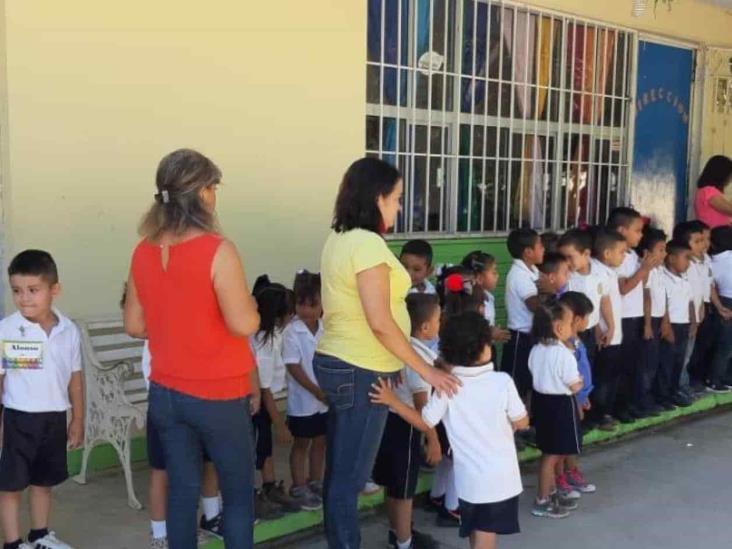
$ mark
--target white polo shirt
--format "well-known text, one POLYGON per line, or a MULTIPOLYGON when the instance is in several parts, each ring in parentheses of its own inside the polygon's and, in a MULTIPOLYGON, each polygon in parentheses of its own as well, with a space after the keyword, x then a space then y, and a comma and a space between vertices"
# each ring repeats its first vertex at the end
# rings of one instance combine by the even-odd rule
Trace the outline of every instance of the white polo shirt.
POLYGON ((534 266, 530 268, 521 260, 514 259, 506 279, 506 296, 505 301, 507 309, 508 323, 508 329, 525 333, 530 333, 533 321, 533 314, 526 305, 525 301, 531 297, 538 295, 538 289, 536 284, 539 278, 539 270, 534 266))
POLYGON ((437 294, 436 287, 428 280, 424 280, 424 289, 420 289, 414 285, 409 289, 408 294, 429 294, 433 295, 437 294))
MULTIPOLYGON (((622 341, 622 299, 619 289, 618 275, 615 269, 607 266, 596 259, 592 259, 592 269, 595 270, 603 285, 607 290, 610 300, 615 328, 611 345, 619 345, 622 341)), ((607 326, 601 315, 599 325, 604 334, 607 330, 607 326)))
MULTIPOLYGON (((295 318, 284 330, 283 337, 282 358, 285 364, 300 364, 305 374, 314 384, 318 385, 314 372, 313 359, 317 344, 323 332, 322 322, 318 321, 318 326, 315 335, 301 319, 295 318)), ((328 407, 300 384, 288 372, 287 377, 287 415, 297 417, 305 417, 327 412, 328 407)))
POLYGON ((593 303, 593 310, 589 317, 588 329, 593 328, 599 323, 601 299, 608 294, 608 289, 604 284, 606 277, 599 273, 597 268, 590 261, 590 271, 587 275, 577 272, 571 272, 566 290, 571 291, 579 292, 585 295, 593 303))
POLYGON ((19 411, 32 413, 53 412, 66 412, 71 406, 68 390, 72 374, 81 370, 80 332, 74 323, 58 311, 53 309, 58 321, 48 336, 39 324, 30 322, 17 312, 0 321, 0 341, 2 345, 2 364, 0 371, 4 376, 2 403, 8 408, 19 411))
MULTIPOLYGON (((413 370, 405 366, 401 372, 402 378, 402 382, 394 388, 394 391, 402 403, 414 409, 414 401, 413 396, 418 393, 425 392, 430 395, 432 387, 413 370)), ((429 347, 427 342, 423 342, 413 337, 409 340, 413 348, 421 358, 432 366, 438 355, 429 347)))
POLYGON ((690 305, 693 301, 693 294, 690 282, 685 274, 680 276, 663 267, 662 270, 663 274, 662 279, 666 294, 669 319, 672 324, 687 324, 691 321, 689 313, 690 305))
POLYGON ((484 304, 484 316, 491 326, 495 326, 496 319, 495 298, 489 291, 485 291, 484 304))
POLYGON ((251 347, 254 352, 259 376, 260 386, 261 389, 269 389, 273 394, 281 392, 285 388, 286 376, 286 369, 284 361, 282 357, 283 335, 283 330, 276 329, 271 339, 265 341, 263 337, 263 333, 259 332, 250 338, 251 347))
MULTIPOLYGON (((622 318, 632 318, 643 317, 643 281, 628 293, 622 296, 622 318)), ((621 265, 617 270, 618 278, 630 278, 634 276, 640 267, 640 260, 637 254, 634 250, 628 250, 621 265)))
POLYGON ((522 492, 521 478, 511 422, 520 420, 528 414, 508 373, 493 371, 493 363, 484 366, 456 367, 451 372, 463 382, 460 390, 451 398, 433 393, 422 412, 423 420, 432 427, 443 421, 452 450, 457 495, 460 499, 475 504, 499 502, 516 496, 522 492))
POLYGON ((732 299, 732 251, 728 251, 713 255, 711 261, 712 273, 719 295, 726 298, 732 299))
POLYGON ((644 287, 650 292, 651 306, 651 314, 652 318, 661 318, 665 315, 667 307, 666 291, 663 279, 664 276, 663 271, 664 267, 660 266, 651 270, 647 281, 644 287))
POLYGON ((704 300, 705 303, 711 303, 711 298, 712 286, 714 282, 711 265, 712 265, 711 257, 705 253, 704 255, 703 264, 705 268, 705 273, 708 279, 708 283, 705 287, 705 291, 704 300))
POLYGON ((708 273, 703 261, 692 257, 689 268, 686 274, 688 280, 691 286, 692 292, 692 296, 698 320, 703 305, 706 293, 712 291, 708 288, 709 284, 708 273))
POLYGON ((548 344, 535 344, 530 352, 528 365, 532 374, 534 391, 548 395, 573 395, 569 387, 581 381, 576 358, 574 352, 560 342, 548 344))

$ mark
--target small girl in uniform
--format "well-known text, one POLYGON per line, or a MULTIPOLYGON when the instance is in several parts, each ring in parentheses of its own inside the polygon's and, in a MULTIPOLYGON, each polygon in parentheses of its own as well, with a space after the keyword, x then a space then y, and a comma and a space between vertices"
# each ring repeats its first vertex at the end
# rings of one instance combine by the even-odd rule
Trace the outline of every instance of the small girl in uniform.
POLYGON ((288 370, 287 421, 294 440, 290 455, 290 464, 293 483, 289 494, 306 510, 316 510, 322 507, 322 483, 326 444, 327 416, 328 407, 325 403, 325 395, 318 385, 314 374, 312 362, 316 346, 323 332, 322 322, 321 285, 320 275, 303 270, 297 273, 293 285, 296 317, 284 330, 283 359, 288 370), (309 461, 309 475, 306 476, 306 461, 309 461))
POLYGON ((577 502, 564 497, 556 490, 555 471, 558 465, 567 456, 581 454, 581 437, 579 413, 575 395, 584 385, 571 344, 573 314, 569 308, 555 299, 550 299, 535 310, 532 329, 532 336, 536 342, 529 355, 529 367, 533 380, 532 408, 536 430, 537 446, 542 452, 539 474, 538 494, 531 513, 538 517, 561 518, 568 516, 568 511, 577 508, 577 502))
POLYGON ((496 289, 499 279, 496 260, 494 256, 480 251, 474 251, 465 256, 462 262, 463 267, 470 269, 473 273, 476 286, 480 288, 484 293, 484 316, 491 326, 493 342, 505 343, 510 338, 510 334, 507 330, 500 328, 496 325, 496 319, 495 298, 493 293, 496 289))
POLYGON ((275 518, 279 511, 292 512, 300 510, 300 505, 287 495, 282 484, 275 481, 273 454, 272 425, 274 424, 278 442, 285 444, 291 443, 291 436, 283 416, 278 409, 273 395, 284 389, 284 374, 280 382, 280 372, 286 371, 282 355, 283 332, 292 317, 293 307, 291 292, 281 284, 271 283, 267 275, 262 275, 256 281, 253 290, 261 319, 260 329, 251 339, 251 345, 255 355, 261 393, 261 409, 252 417, 256 444, 256 469, 262 472, 262 491, 257 493, 256 499, 259 504, 260 511, 267 509, 262 519, 275 518))

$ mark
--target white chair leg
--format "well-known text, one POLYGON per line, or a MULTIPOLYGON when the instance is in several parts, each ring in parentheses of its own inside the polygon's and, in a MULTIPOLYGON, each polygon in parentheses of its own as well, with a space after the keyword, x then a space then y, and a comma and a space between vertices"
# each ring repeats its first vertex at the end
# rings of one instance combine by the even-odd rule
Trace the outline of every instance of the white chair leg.
POLYGON ((119 441, 119 446, 115 444, 115 448, 117 451, 124 473, 128 500, 128 504, 132 509, 139 510, 144 508, 136 496, 133 482, 131 464, 131 438, 129 437, 125 439, 127 440, 119 441))
POLYGON ((87 483, 87 476, 88 463, 90 454, 94 447, 94 442, 89 444, 85 444, 82 450, 82 461, 80 470, 79 474, 78 474, 71 478, 79 484, 83 485, 87 483))

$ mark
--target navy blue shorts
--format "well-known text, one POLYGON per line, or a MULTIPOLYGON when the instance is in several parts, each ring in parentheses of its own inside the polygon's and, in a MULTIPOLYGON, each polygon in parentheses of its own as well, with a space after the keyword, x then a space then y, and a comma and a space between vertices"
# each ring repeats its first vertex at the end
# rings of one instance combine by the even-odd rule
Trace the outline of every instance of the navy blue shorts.
POLYGON ((373 470, 373 480, 378 484, 385 487, 386 496, 397 499, 413 499, 416 490, 421 461, 421 433, 395 413, 390 412, 387 421, 378 452, 373 470))
POLYGON ((288 416, 287 421, 288 427, 293 437, 307 439, 312 439, 326 435, 327 427, 327 412, 323 412, 307 416, 288 416))
MULTIPOLYGON (((148 463, 152 469, 161 470, 166 470, 166 461, 162 443, 158 429, 150 419, 148 411, 146 430, 146 434, 148 463)), ((211 460, 205 448, 203 448, 203 458, 204 462, 210 462, 211 460)))
POLYGON ((518 519, 519 495, 509 499, 498 502, 477 504, 470 503, 460 499, 459 506, 461 516, 459 533, 460 537, 466 538, 474 531, 479 531, 504 535, 520 533, 520 528, 518 519))
POLYGON ((0 491, 15 492, 23 490, 29 486, 52 487, 60 484, 67 479, 67 412, 52 412, 30 413, 5 408, 2 415, 3 427, 3 444, 0 456, 0 491))

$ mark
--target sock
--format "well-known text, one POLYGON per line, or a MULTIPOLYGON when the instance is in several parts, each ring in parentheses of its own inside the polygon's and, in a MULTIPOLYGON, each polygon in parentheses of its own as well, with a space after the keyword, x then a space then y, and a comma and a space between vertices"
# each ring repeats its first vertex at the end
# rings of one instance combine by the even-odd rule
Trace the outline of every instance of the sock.
POLYGON ((403 542, 401 542, 397 540, 397 549, 409 549, 411 545, 412 541, 412 540, 411 536, 409 539, 403 542))
POLYGON ((207 521, 211 520, 220 514, 220 501, 217 495, 213 497, 202 497, 202 505, 204 514, 207 521))
POLYGON ((36 541, 46 536, 49 532, 48 528, 43 528, 41 529, 31 529, 28 535, 28 542, 32 544, 36 541))
POLYGON ((21 539, 16 540, 16 541, 8 543, 4 543, 3 548, 4 549, 19 549, 19 548, 22 543, 22 539, 21 539))
POLYGON ((163 539, 167 537, 167 528, 165 520, 161 521, 155 521, 151 520, 151 527, 152 535, 154 539, 163 539))

